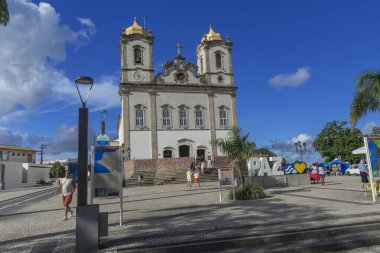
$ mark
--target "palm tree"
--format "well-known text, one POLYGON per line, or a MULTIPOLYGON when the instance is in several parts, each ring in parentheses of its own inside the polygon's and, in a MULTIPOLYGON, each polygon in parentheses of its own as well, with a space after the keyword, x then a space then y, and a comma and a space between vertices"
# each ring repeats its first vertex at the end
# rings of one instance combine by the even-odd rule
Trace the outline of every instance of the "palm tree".
POLYGON ((380 111, 380 71, 366 71, 358 76, 356 86, 356 93, 353 99, 350 110, 350 121, 354 129, 359 119, 365 115, 370 112, 375 112, 380 111))
POLYGON ((216 140, 216 143, 219 148, 233 163, 237 170, 237 173, 241 183, 243 182, 241 172, 241 168, 246 165, 248 158, 253 154, 256 147, 256 143, 248 141, 249 137, 249 134, 243 135, 242 128, 234 127, 231 131, 230 136, 224 139, 220 138, 216 140))
POLYGON ((0 25, 5 26, 8 24, 10 19, 9 15, 8 8, 6 0, 0 0, 0 25))

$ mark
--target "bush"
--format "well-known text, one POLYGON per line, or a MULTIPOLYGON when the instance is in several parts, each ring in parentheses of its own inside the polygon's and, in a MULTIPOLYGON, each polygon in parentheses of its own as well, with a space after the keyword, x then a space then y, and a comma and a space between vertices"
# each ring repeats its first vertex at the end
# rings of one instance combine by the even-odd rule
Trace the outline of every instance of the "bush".
MULTIPOLYGON (((242 187, 235 187, 235 196, 237 200, 246 200, 261 199, 265 197, 264 188, 259 185, 255 183, 251 183, 247 184, 242 187)), ((233 190, 231 189, 228 196, 231 201, 233 198, 233 190)))

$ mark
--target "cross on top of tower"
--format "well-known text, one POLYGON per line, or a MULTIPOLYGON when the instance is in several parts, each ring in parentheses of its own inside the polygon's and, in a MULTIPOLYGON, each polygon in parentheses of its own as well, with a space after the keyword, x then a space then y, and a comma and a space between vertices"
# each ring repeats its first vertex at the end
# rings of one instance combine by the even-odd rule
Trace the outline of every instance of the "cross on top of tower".
POLYGON ((176 47, 178 51, 178 55, 180 55, 180 49, 184 47, 178 43, 177 43, 175 47, 176 47))

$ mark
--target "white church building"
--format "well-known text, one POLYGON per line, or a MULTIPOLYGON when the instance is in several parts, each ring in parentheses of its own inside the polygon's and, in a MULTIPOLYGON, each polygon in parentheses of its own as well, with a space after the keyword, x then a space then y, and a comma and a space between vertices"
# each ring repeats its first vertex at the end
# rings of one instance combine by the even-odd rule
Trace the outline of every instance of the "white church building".
POLYGON ((236 89, 232 65, 231 52, 232 44, 227 36, 224 40, 220 34, 215 32, 211 25, 208 33, 201 38, 195 52, 196 60, 196 65, 186 61, 180 53, 181 46, 177 44, 178 53, 174 59, 168 61, 162 65, 162 71, 155 77, 153 66, 153 46, 154 38, 151 30, 145 30, 135 19, 133 25, 124 29, 120 37, 121 69, 121 78, 119 92, 121 99, 121 113, 117 126, 120 144, 123 143, 131 150, 130 159, 148 159, 201 156, 206 159, 210 156, 213 160, 217 155, 221 155, 214 142, 217 138, 226 138, 232 127, 237 125, 236 102, 236 89))

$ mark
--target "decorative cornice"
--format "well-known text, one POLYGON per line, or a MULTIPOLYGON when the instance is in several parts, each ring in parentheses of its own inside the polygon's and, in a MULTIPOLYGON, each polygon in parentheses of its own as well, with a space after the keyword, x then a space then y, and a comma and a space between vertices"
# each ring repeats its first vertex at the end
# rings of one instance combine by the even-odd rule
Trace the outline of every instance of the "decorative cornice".
POLYGON ((163 84, 143 83, 137 84, 139 83, 120 83, 119 90, 119 94, 123 95, 129 92, 147 92, 148 90, 151 92, 171 92, 192 93, 215 94, 234 94, 238 87, 234 86, 227 86, 211 85, 213 86, 205 85, 193 85, 173 84, 167 85, 163 84))

